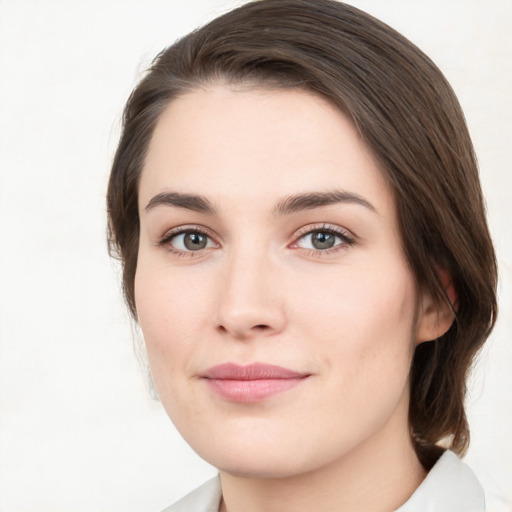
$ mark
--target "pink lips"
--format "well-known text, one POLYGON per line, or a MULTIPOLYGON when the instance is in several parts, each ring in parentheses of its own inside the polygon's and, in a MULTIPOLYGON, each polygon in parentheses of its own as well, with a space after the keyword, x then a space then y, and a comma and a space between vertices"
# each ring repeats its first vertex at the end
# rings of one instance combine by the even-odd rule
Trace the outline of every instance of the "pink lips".
POLYGON ((202 375, 211 390, 226 400, 238 402, 257 402, 293 388, 305 380, 310 374, 299 373, 279 366, 257 363, 246 366, 241 366, 231 363, 226 363, 211 368, 202 375))

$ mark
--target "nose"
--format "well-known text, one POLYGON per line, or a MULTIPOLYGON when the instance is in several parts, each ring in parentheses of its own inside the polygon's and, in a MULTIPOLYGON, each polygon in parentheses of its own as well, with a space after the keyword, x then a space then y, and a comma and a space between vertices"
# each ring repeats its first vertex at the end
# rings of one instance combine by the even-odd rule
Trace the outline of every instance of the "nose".
POLYGON ((226 265, 219 288, 219 296, 217 308, 217 329, 238 339, 247 339, 259 336, 267 336, 281 332, 284 328, 286 322, 285 313, 282 301, 283 297, 283 292, 276 267, 264 254, 246 254, 233 254, 226 265))

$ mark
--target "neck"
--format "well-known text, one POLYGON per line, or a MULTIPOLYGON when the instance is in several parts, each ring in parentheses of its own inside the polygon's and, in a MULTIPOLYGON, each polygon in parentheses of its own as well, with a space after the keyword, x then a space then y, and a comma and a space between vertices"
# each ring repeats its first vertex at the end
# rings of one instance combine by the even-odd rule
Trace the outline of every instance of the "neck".
POLYGON ((407 422, 399 421, 394 416, 384 429, 363 444, 331 463, 315 470, 282 478, 255 478, 233 475, 220 471, 223 496, 221 512, 311 512, 311 510, 354 512, 358 511, 373 512, 388 512, 396 509, 410 497, 422 481, 426 474, 417 457, 409 437, 407 422))

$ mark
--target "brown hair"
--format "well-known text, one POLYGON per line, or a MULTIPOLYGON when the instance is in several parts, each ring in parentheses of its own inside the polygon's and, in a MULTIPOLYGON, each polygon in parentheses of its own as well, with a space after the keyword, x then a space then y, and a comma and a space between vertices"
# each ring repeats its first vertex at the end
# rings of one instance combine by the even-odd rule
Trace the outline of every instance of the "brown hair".
POLYGON ((300 87, 325 97, 351 118, 363 139, 378 160, 395 198, 405 253, 420 289, 432 295, 438 304, 447 303, 452 307, 439 276, 440 268, 449 274, 457 295, 456 320, 447 333, 438 339, 420 344, 416 349, 410 375, 411 394, 409 420, 412 438, 421 462, 427 468, 432 465, 437 450, 435 445, 443 438, 451 437, 451 448, 461 455, 467 449, 469 434, 464 408, 465 382, 472 360, 492 329, 497 314, 496 293, 497 271, 494 252, 487 225, 475 156, 462 111, 451 88, 437 67, 414 45, 388 26, 353 7, 331 0, 262 0, 249 3, 220 17, 180 40, 162 52, 130 96, 124 112, 122 134, 112 168, 108 190, 109 248, 122 260, 124 293, 130 310, 135 318, 134 284, 139 238, 138 181, 155 124, 164 108, 181 93, 216 82, 245 83, 263 87, 300 87))

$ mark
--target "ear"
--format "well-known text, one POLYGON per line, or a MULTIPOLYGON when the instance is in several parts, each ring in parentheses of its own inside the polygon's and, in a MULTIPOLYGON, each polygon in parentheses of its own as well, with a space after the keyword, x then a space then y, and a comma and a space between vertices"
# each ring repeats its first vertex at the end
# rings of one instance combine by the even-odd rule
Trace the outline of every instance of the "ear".
MULTIPOLYGON (((420 308, 418 320, 417 337, 417 344, 428 341, 434 340, 440 337, 448 331, 454 320, 454 315, 453 310, 449 305, 444 302, 438 303, 428 294, 423 294, 420 301, 420 308)), ((439 277, 453 308, 457 309, 457 295, 449 274, 443 270, 438 270, 439 277)))

